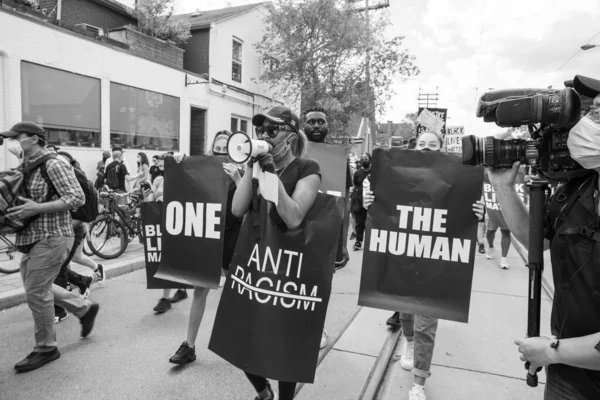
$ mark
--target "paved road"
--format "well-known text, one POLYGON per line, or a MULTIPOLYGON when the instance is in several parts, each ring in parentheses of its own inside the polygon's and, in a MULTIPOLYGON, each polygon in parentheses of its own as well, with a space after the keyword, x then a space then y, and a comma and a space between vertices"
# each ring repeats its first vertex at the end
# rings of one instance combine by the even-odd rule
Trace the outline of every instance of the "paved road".
MULTIPOLYGON (((96 326, 89 338, 81 339, 79 321, 72 316, 56 326, 61 354, 60 359, 37 370, 24 374, 14 374, 13 365, 30 352, 33 345, 33 323, 29 309, 24 305, 0 312, 0 400, 25 399, 133 399, 200 399, 231 400, 255 398, 254 390, 241 372, 207 349, 210 333, 221 291, 214 291, 209 295, 207 308, 196 345, 198 360, 180 368, 167 362, 185 338, 187 320, 191 299, 176 304, 166 314, 156 315, 152 310, 160 296, 160 291, 145 289, 145 277, 143 269, 108 281, 104 286, 94 286, 91 299, 101 304, 96 326)), ((348 266, 334 275, 333 290, 325 326, 332 337, 345 327, 356 311, 362 253, 354 252, 348 266)))

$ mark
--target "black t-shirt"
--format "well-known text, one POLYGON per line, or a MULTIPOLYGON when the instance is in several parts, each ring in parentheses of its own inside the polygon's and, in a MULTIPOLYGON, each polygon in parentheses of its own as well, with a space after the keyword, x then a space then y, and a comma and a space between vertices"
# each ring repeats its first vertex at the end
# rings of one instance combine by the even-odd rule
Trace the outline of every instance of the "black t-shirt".
MULTIPOLYGON (((292 196, 298 182, 299 181, 304 178, 311 175, 316 174, 321 178, 320 166, 314 159, 295 158, 288 166, 279 177, 288 195, 292 196)), ((282 226, 285 226, 285 224, 278 214, 276 209, 274 206, 271 211, 271 216, 276 222, 282 226)), ((262 197, 261 197, 261 201, 265 201, 262 197)))
POLYGON ((149 171, 151 179, 151 183, 153 183, 155 178, 160 175, 162 175, 162 173, 159 167, 155 165, 151 166, 149 171))
POLYGON ((109 171, 116 168, 116 172, 119 184, 117 188, 110 188, 116 190, 126 191, 125 184, 125 178, 128 174, 127 168, 124 164, 119 161, 114 161, 107 166, 106 170, 105 177, 109 177, 109 171))
MULTIPOLYGON (((550 250, 554 284, 555 289, 551 317, 551 329, 553 335, 557 335, 559 339, 585 336, 600 332, 600 243, 588 235, 582 234, 582 228, 587 227, 588 232, 600 232, 600 223, 593 194, 598 180, 598 175, 594 174, 588 177, 574 179, 557 190, 548 207, 549 211, 546 226, 545 236, 550 242, 550 250), (560 211, 568 203, 577 198, 559 226, 554 225, 560 211), (566 198, 561 193, 567 194, 566 198)), ((561 364, 552 364, 548 371, 549 379, 556 378, 567 382, 588 399, 600 399, 600 371, 593 371, 561 364)), ((600 343, 593 348, 587 351, 600 351, 600 343)))

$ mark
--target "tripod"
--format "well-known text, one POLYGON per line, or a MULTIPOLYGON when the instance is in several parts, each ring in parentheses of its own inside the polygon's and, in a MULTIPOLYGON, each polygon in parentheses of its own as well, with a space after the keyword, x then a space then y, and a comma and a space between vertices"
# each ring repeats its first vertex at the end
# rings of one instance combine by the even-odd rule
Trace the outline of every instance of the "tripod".
MULTIPOLYGON (((544 264, 543 260, 544 230, 544 223, 546 199, 546 193, 548 186, 548 182, 544 180, 540 180, 531 182, 527 184, 530 190, 530 202, 529 207, 530 211, 529 232, 528 266, 529 270, 528 313, 528 318, 527 337, 536 337, 540 335, 541 286, 541 283, 544 264)), ((533 369, 528 361, 524 368, 528 370, 526 383, 529 387, 537 387, 538 383, 537 373, 541 368, 533 369)))

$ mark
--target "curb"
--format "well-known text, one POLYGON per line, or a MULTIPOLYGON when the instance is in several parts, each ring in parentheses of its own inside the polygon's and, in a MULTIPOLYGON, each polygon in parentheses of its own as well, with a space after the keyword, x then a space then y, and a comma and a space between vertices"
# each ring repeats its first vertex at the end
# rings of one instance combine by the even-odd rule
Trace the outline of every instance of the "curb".
POLYGON ((401 335, 401 329, 398 328, 390 331, 386 340, 376 360, 358 399, 363 400, 375 400, 379 394, 381 386, 385 381, 386 374, 394 354, 401 335))
MULTIPOLYGON (((116 262, 113 266, 105 265, 106 269, 106 276, 108 280, 119 276, 133 272, 137 270, 145 268, 145 263, 144 256, 142 255, 131 260, 116 262)), ((8 291, 0 295, 0 311, 2 311, 22 304, 26 302, 25 293, 23 288, 19 288, 14 290, 8 291)))

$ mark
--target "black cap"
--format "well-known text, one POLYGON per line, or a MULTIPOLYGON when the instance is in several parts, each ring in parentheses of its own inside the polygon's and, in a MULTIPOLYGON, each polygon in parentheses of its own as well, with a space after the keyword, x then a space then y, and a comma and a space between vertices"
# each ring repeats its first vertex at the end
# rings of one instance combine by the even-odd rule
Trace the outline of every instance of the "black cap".
POLYGON ((31 136, 35 135, 45 140, 46 138, 46 132, 40 126, 33 122, 24 121, 16 124, 10 130, 0 133, 0 136, 8 138, 12 138, 17 136, 20 134, 26 134, 31 136))
POLYGON ((262 126, 265 119, 271 122, 278 124, 286 124, 292 128, 297 134, 300 123, 299 117, 295 114, 288 108, 280 106, 276 106, 271 109, 265 114, 261 113, 258 114, 253 117, 252 122, 254 126, 262 126))
POLYGON ((112 149, 113 152, 117 151, 121 151, 122 152, 123 150, 121 146, 113 146, 112 149))
POLYGON ((590 98, 595 98, 600 92, 600 81, 592 78, 586 77, 580 75, 576 75, 573 81, 573 87, 578 93, 590 98))

